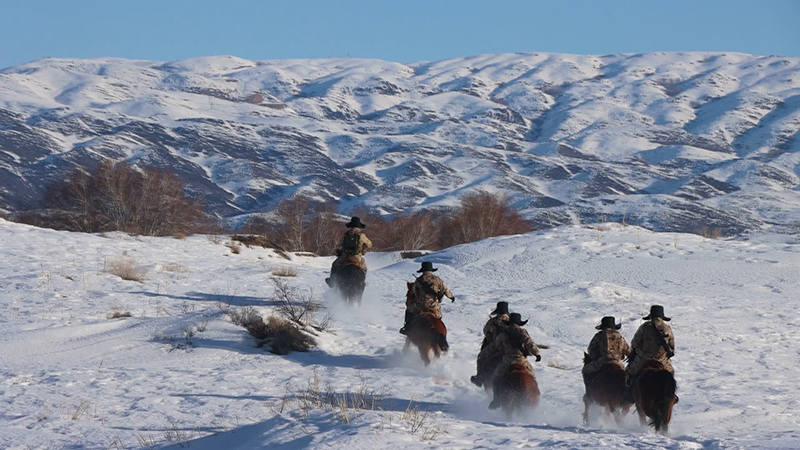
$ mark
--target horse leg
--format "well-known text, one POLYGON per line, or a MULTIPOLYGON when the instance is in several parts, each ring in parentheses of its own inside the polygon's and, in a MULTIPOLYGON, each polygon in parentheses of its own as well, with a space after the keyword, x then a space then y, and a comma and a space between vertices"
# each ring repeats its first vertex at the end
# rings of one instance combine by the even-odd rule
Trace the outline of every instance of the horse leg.
POLYGON ((411 343, 410 339, 407 337, 406 337, 404 346, 403 351, 404 354, 408 353, 411 343))
POLYGON ((417 346, 421 357, 423 361, 425 366, 429 365, 431 361, 429 357, 430 348, 430 344, 426 343, 422 345, 417 346))
POLYGON ((589 426, 589 413, 591 404, 591 400, 589 398, 587 393, 583 398, 585 409, 584 407, 583 418, 583 422, 585 426, 589 426))
POLYGON ((636 406, 636 410, 638 414, 641 427, 642 426, 646 426, 647 424, 647 417, 644 412, 643 410, 643 406, 638 404, 636 406))

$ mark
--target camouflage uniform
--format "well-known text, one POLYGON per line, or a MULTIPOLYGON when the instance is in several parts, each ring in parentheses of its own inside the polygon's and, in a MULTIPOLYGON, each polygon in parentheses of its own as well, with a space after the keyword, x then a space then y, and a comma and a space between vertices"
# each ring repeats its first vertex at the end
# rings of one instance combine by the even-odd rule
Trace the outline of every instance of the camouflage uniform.
POLYGON ((604 364, 611 362, 617 364, 624 369, 622 360, 630 354, 631 349, 626 341, 617 330, 606 328, 596 333, 592 339, 588 347, 587 352, 591 361, 585 364, 582 370, 582 374, 590 374, 599 371, 604 364))
MULTIPOLYGON (((509 314, 500 314, 490 318, 485 325, 483 329, 484 337, 477 360, 477 373, 479 377, 486 373, 492 373, 497 366, 502 356, 495 344, 495 340, 500 332, 506 325, 509 319, 509 314)), ((481 382, 487 382, 490 380, 481 380, 481 382)))
POLYGON ((413 286, 414 298, 414 303, 408 306, 407 313, 416 314, 424 310, 428 310, 437 318, 441 318, 441 297, 445 296, 450 299, 454 299, 453 295, 442 280, 431 272, 425 272, 416 279, 413 286))
POLYGON ((628 365, 628 373, 630 377, 636 377, 641 371, 643 366, 650 361, 655 360, 662 364, 665 369, 671 373, 675 373, 666 351, 663 347, 657 333, 663 334, 665 340, 669 346, 674 352, 675 342, 671 327, 661 318, 655 318, 650 321, 646 322, 640 326, 631 342, 631 346, 635 355, 628 365))
POLYGON ((539 356, 540 352, 538 348, 526 330, 520 326, 513 323, 508 323, 503 327, 498 329, 497 336, 494 341, 494 344, 502 358, 499 365, 494 372, 493 379, 496 383, 502 375, 506 373, 512 365, 519 364, 523 366, 528 373, 533 374, 533 369, 527 359, 527 356, 539 356))
POLYGON ((342 239, 342 245, 337 251, 338 256, 331 266, 331 274, 349 263, 356 263, 362 270, 367 271, 366 263, 363 257, 372 246, 372 242, 368 238, 361 230, 360 228, 350 228, 345 234, 342 239), (344 241, 350 234, 354 234, 358 235, 358 242, 355 249, 351 249, 349 250, 344 248, 344 241))

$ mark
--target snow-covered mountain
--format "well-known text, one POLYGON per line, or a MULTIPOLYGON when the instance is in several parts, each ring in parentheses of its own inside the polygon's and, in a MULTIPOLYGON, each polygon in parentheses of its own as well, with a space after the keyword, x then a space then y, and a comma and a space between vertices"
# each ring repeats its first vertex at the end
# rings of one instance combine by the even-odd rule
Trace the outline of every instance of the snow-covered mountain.
POLYGON ((575 221, 619 220, 663 230, 694 230, 701 226, 722 228, 729 233, 772 226, 777 232, 795 227, 800 219, 800 58, 710 53, 660 53, 654 54, 590 56, 555 54, 503 54, 404 64, 377 60, 345 59, 253 61, 228 56, 201 58, 167 63, 113 59, 45 59, 0 71, 0 208, 13 211, 31 205, 46 184, 74 166, 108 157, 177 170, 214 211, 225 217, 267 210, 284 198, 300 193, 339 201, 343 212, 359 204, 384 212, 452 205, 462 193, 477 189, 509 193, 517 205, 542 226, 575 221))

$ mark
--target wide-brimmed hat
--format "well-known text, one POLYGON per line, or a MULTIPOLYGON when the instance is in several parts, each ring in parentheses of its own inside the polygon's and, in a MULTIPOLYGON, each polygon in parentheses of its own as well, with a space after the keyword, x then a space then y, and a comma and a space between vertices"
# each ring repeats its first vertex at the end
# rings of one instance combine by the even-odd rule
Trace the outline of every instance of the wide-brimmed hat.
POLYGON ((510 313, 509 318, 509 322, 520 326, 524 326, 529 321, 522 321, 521 319, 521 315, 518 313, 510 313))
POLYGON ((643 320, 651 320, 655 318, 660 318, 665 321, 669 321, 672 319, 665 316, 664 307, 660 305, 651 305, 649 316, 643 317, 643 320))
POLYGON ((359 217, 355 216, 351 218, 350 222, 345 225, 346 227, 351 228, 366 228, 366 225, 362 223, 359 217))
POLYGON ((433 263, 429 261, 423 261, 420 270, 417 271, 417 273, 431 272, 435 272, 439 269, 433 267, 433 263))
POLYGON ((499 303, 498 301, 495 310, 490 313, 491 315, 508 314, 509 314, 508 303, 504 301, 500 301, 499 303))
POLYGON ((596 326, 596 329, 600 330, 608 328, 618 330, 621 328, 622 324, 616 324, 615 318, 612 316, 606 316, 601 319, 600 324, 596 326))

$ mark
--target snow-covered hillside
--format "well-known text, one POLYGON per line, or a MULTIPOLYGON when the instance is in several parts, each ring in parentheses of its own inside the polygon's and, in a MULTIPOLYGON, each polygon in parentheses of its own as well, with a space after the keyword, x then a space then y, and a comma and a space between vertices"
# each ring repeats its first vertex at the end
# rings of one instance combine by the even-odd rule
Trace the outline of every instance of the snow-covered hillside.
POLYGON ((191 448, 503 448, 534 446, 566 448, 796 448, 800 445, 800 385, 796 382, 800 356, 797 293, 800 289, 800 245, 795 236, 759 235, 746 240, 705 240, 696 235, 652 233, 639 228, 611 225, 597 229, 571 226, 520 236, 497 238, 453 248, 429 256, 458 299, 442 306, 452 351, 426 369, 415 353, 403 356, 401 327, 405 287, 420 261, 400 261, 396 254, 369 254, 368 286, 362 308, 349 308, 328 295, 323 282, 330 258, 297 257, 289 262, 262 248, 244 248, 240 255, 200 235, 183 240, 136 238, 120 234, 101 236, 51 231, 0 221, 0 448, 139 448, 138 438, 158 448, 172 448, 166 437, 189 439, 191 448), (619 427, 597 415, 591 428, 581 425, 582 400, 581 357, 601 316, 610 314, 622 319, 622 332, 629 340, 652 302, 665 305, 678 343, 674 362, 681 400, 676 406, 669 438, 640 427, 634 414, 619 427), (496 301, 503 299, 530 321, 527 328, 536 342, 551 346, 534 366, 543 396, 540 408, 510 422, 499 412, 487 411, 487 396, 469 382, 481 339, 481 329, 496 301), (271 311, 270 269, 294 266, 300 274, 288 282, 320 293, 335 321, 334 332, 320 335, 320 349, 278 357, 259 348, 221 312, 217 304, 252 305, 265 314, 271 311), (304 411, 286 398, 301 392, 316 372, 322 390, 384 392, 381 409, 350 412, 346 424, 339 413, 323 408, 304 411), (105 266, 124 254, 149 270, 144 282, 124 281, 103 271, 105 266), (410 404, 426 414, 424 430, 413 433, 406 411, 410 404), (180 348, 182 329, 206 323, 206 330, 195 335, 192 348, 180 348), (130 311, 133 318, 106 319, 112 311, 130 311), (422 441, 425 432, 445 430, 432 441, 422 441))
POLYGON ((113 59, 45 59, 0 71, 0 209, 28 208, 46 185, 77 164, 88 165, 107 157, 177 170, 216 213, 227 216, 269 209, 281 199, 300 193, 339 202, 344 210, 360 204, 384 212, 452 205, 463 192, 475 189, 506 192, 540 225, 611 220, 663 230, 695 230, 703 225, 733 233, 776 225, 775 232, 795 227, 800 218, 800 58, 766 57, 732 53, 671 53, 592 56, 536 53, 489 55, 406 64, 375 60, 347 59, 251 61, 233 57, 209 57, 167 63, 113 59))

